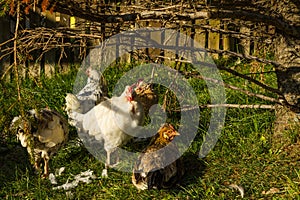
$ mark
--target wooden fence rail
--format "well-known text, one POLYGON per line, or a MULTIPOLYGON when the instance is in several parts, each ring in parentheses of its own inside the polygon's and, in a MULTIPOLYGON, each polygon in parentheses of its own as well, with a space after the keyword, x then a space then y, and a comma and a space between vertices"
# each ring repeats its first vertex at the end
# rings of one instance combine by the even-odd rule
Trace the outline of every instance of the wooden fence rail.
MULTIPOLYGON (((31 13, 22 20, 22 27, 27 29, 39 27, 67 27, 73 30, 79 30, 83 33, 89 35, 97 34, 100 37, 82 41, 81 47, 71 45, 72 43, 69 38, 64 38, 65 42, 69 41, 70 47, 58 47, 48 51, 41 57, 42 49, 33 51, 30 56, 24 64, 24 77, 27 73, 32 76, 38 76, 42 74, 49 76, 55 73, 65 71, 69 69, 70 65, 76 65, 81 63, 83 57, 87 55, 89 49, 100 44, 105 39, 124 30, 146 27, 159 27, 174 28, 189 36, 197 42, 204 48, 216 50, 211 53, 214 58, 220 58, 220 54, 217 50, 224 51, 232 51, 247 56, 253 56, 265 53, 261 51, 271 51, 270 49, 266 49, 266 45, 257 40, 255 31, 257 28, 264 29, 270 35, 275 34, 274 27, 269 26, 264 28, 258 25, 253 26, 238 26, 237 23, 224 19, 220 20, 212 19, 193 19, 189 21, 181 21, 164 25, 158 20, 148 20, 124 23, 122 26, 115 26, 119 24, 107 23, 92 23, 79 18, 55 12, 53 13, 48 12, 41 12, 31 13)), ((15 23, 13 17, 2 17, 0 20, 0 44, 9 39, 13 34, 15 23)), ((0 71, 2 75, 13 62, 12 55, 8 55, 0 61, 0 71)), ((1 47, 0 57, 2 53, 2 51, 8 44, 1 47)), ((122 60, 130 63, 130 59, 127 58, 122 60)), ((120 11, 125 8, 117 6, 120 11)), ((149 35, 150 39, 157 36, 149 35)), ((166 57, 169 55, 165 55, 161 57, 166 57)), ((227 57, 225 54, 221 56, 227 57)))

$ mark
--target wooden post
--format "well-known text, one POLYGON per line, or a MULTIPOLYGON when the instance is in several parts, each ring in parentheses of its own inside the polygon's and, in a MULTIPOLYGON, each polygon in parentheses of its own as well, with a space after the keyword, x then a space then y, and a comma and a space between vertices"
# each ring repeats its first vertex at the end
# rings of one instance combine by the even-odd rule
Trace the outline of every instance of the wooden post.
MULTIPOLYGON (((10 33, 10 21, 8 17, 1 17, 0 20, 0 43, 1 43, 9 39, 10 33)), ((9 55, 0 60, 0 79, 2 76, 7 70, 10 64, 10 57, 9 55)), ((5 80, 9 81, 10 79, 10 73, 7 73, 5 77, 5 80)), ((0 56, 2 56, 1 52, 0 51, 0 56)))
MULTIPOLYGON (((162 62, 165 60, 163 59, 157 59, 159 55, 163 57, 165 52, 163 49, 152 48, 148 48, 147 56, 151 57, 152 60, 153 58, 155 62, 156 60, 162 62)), ((162 43, 164 40, 164 34, 160 34, 160 32, 151 32, 149 35, 149 39, 152 40, 157 41, 155 42, 162 43)), ((161 27, 161 23, 158 21, 150 21, 148 25, 148 27, 161 27)))
MULTIPOLYGON (((204 30, 199 28, 195 28, 195 34, 194 38, 195 42, 196 42, 201 46, 199 47, 205 48, 206 46, 206 36, 207 32, 204 30)), ((195 20, 195 25, 206 24, 206 20, 195 20)))
MULTIPOLYGON (((229 35, 227 34, 223 34, 223 50, 228 51, 226 50, 230 51, 230 44, 231 44, 229 35)), ((228 31, 228 23, 225 21, 223 21, 224 29, 226 31, 228 31)), ((223 58, 228 58, 228 55, 223 55, 223 58)))
MULTIPOLYGON (((26 62, 27 72, 29 77, 34 78, 40 78, 41 67, 41 63, 38 59, 40 55, 41 51, 40 50, 36 50, 31 52, 27 61, 26 62)), ((44 25, 43 17, 45 16, 45 13, 42 13, 40 8, 36 8, 36 12, 32 12, 29 17, 30 23, 29 25, 31 29, 32 28, 39 27, 39 26, 44 25)))
MULTIPOLYGON (((218 33, 213 32, 209 32, 208 37, 208 48, 210 49, 214 49, 219 50, 220 44, 220 34, 218 33)), ((214 28, 219 29, 220 25, 220 20, 209 20, 209 24, 214 28)), ((212 54, 212 56, 213 58, 218 59, 219 55, 217 54, 212 54)))
MULTIPOLYGON (((43 64, 43 73, 48 77, 52 76, 55 72, 55 52, 56 50, 54 48, 53 50, 47 51, 43 56, 43 62, 40 64, 43 64)), ((56 27, 57 20, 56 13, 50 13, 49 11, 45 11, 46 19, 46 27, 56 27)))
MULTIPOLYGON (((174 52, 173 50, 173 52, 166 50, 165 50, 161 53, 163 53, 162 57, 163 56, 167 58, 175 58, 176 56, 174 52)), ((163 61, 164 65, 171 67, 175 65, 174 64, 175 62, 168 59, 164 59, 163 61)), ((163 34, 161 43, 165 43, 163 42, 168 39, 166 37, 165 34, 163 34)), ((172 24, 168 23, 167 22, 165 28, 169 28, 172 27, 172 24)), ((174 44, 170 44, 170 45, 174 45, 175 47, 175 42, 174 44)))
MULTIPOLYGON (((239 47, 240 45, 241 49, 240 47, 241 52, 239 53, 242 53, 247 56, 250 55, 250 40, 248 39, 241 39, 239 47)), ((250 29, 247 27, 241 27, 240 30, 241 33, 250 34, 250 29)))
MULTIPOLYGON (((58 63, 58 67, 59 66, 62 68, 58 69, 58 72, 64 72, 68 70, 70 63, 70 49, 67 47, 63 48, 65 49, 60 49, 60 52, 59 57, 61 57, 60 63, 58 63), (62 52, 63 51, 65 52, 62 52)), ((60 14, 60 25, 64 27, 70 27, 70 16, 65 14, 60 14)), ((60 58, 56 59, 57 60, 60 58)))

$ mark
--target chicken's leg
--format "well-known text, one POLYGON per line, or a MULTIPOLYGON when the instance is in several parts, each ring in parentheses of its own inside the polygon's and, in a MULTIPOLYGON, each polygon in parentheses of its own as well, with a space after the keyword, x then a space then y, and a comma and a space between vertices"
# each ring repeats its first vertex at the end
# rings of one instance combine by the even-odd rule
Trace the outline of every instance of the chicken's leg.
POLYGON ((104 168, 101 175, 103 178, 107 178, 108 176, 108 171, 107 173, 109 166, 110 168, 110 160, 111 150, 107 150, 107 156, 105 166, 105 170, 104 168))
POLYGON ((118 148, 116 148, 112 150, 110 154, 111 160, 113 157, 113 163, 110 159, 110 163, 109 167, 113 168, 117 166, 118 165, 120 161, 119 160, 119 152, 118 148))
POLYGON ((43 156, 44 164, 44 175, 43 173, 42 178, 44 178, 48 177, 49 173, 49 157, 46 155, 43 156))
POLYGON ((108 177, 108 168, 109 168, 113 167, 112 168, 118 165, 119 163, 119 159, 118 152, 116 152, 116 149, 109 149, 111 150, 107 150, 107 157, 105 165, 105 169, 102 172, 102 177, 108 177), (116 161, 113 165, 111 162, 111 158, 113 153, 117 153, 117 156, 116 161))
POLYGON ((34 167, 37 173, 38 172, 40 171, 40 160, 42 159, 38 158, 35 160, 34 167))

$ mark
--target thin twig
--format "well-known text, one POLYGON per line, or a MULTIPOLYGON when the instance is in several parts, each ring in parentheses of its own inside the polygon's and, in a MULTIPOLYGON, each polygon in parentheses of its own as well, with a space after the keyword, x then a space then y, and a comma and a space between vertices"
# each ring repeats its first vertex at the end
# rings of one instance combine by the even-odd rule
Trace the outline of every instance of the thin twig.
POLYGON ((273 105, 255 105, 239 104, 212 104, 210 105, 200 105, 200 108, 212 108, 219 107, 236 108, 242 108, 259 109, 270 109, 274 110, 275 108, 275 106, 273 105))
POLYGON ((236 71, 226 67, 222 66, 217 66, 219 70, 220 69, 226 71, 233 75, 240 77, 249 81, 259 86, 268 91, 270 91, 277 94, 281 96, 283 96, 281 92, 277 89, 271 87, 262 83, 261 82, 246 75, 240 73, 236 71))
POLYGON ((202 108, 216 108, 220 107, 233 108, 246 109, 244 108, 253 109, 267 109, 274 110, 275 108, 275 106, 273 105, 261 105, 255 104, 251 105, 245 104, 208 104, 208 105, 190 106, 184 106, 181 108, 177 108, 171 111, 177 112, 184 111, 188 111, 197 109, 202 108))
MULTIPOLYGON (((228 72, 238 77, 240 77, 249 81, 257 85, 266 90, 274 93, 278 95, 283 96, 281 92, 278 89, 270 87, 271 86, 266 85, 263 83, 246 75, 240 73, 236 71, 226 67, 218 65, 217 68, 228 72)), ((164 56, 158 56, 158 57, 172 61, 180 62, 184 63, 188 63, 193 64, 193 62, 189 60, 176 59, 164 56)), ((210 63, 204 63, 200 62, 198 64, 210 65, 208 64, 210 63)), ((214 67, 214 65, 211 66, 214 67)), ((187 73, 186 75, 188 75, 187 73)))
POLYGON ((242 89, 236 86, 231 85, 212 78, 204 77, 200 75, 196 74, 186 73, 184 74, 190 77, 197 78, 198 78, 203 80, 212 82, 220 85, 230 89, 238 91, 247 95, 248 96, 256 97, 261 99, 264 100, 276 103, 282 105, 282 102, 279 100, 275 98, 269 97, 264 95, 251 92, 247 90, 242 89))
POLYGON ((238 87, 225 83, 221 82, 218 80, 210 78, 205 77, 201 77, 201 79, 209 81, 215 83, 220 84, 227 88, 238 91, 247 95, 248 96, 256 97, 261 99, 264 100, 280 104, 282 104, 282 102, 275 98, 269 97, 264 95, 251 92, 247 90, 242 89, 238 87))
POLYGON ((254 56, 238 53, 232 51, 226 50, 209 49, 206 49, 207 51, 211 53, 215 53, 219 54, 232 56, 237 57, 248 60, 253 60, 263 63, 267 64, 271 64, 275 66, 280 66, 280 64, 279 63, 272 60, 268 60, 268 59, 261 58, 254 56))
POLYGON ((17 6, 16 15, 17 13, 16 20, 16 24, 14 36, 14 49, 13 47, 14 53, 14 68, 16 79, 17 88, 18 96, 18 101, 21 102, 21 92, 19 82, 18 64, 17 51, 18 51, 17 44, 18 32, 20 17, 20 3, 21 2, 17 1, 17 6))
POLYGON ((10 71, 13 67, 14 69, 14 64, 13 64, 8 67, 6 69, 1 78, 3 80, 10 71))

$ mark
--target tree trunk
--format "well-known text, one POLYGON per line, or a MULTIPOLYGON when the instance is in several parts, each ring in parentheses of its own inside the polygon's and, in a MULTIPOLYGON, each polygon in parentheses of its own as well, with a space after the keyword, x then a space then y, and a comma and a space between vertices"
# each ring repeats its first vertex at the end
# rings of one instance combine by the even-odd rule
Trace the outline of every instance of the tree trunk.
MULTIPOLYGON (((283 94, 288 106, 278 106, 276 110, 276 119, 274 127, 274 139, 273 143, 275 148, 292 143, 296 142, 299 136, 300 124, 299 126, 300 115, 299 117, 300 109, 300 41, 299 37, 295 37, 291 36, 286 33, 279 33, 275 43, 276 49, 275 56, 277 61, 280 65, 276 67, 277 79, 279 89, 283 94)), ((286 0, 277 4, 277 10, 283 17, 285 21, 292 23, 295 27, 299 27, 300 23, 300 7, 298 2, 291 0, 286 0)))

